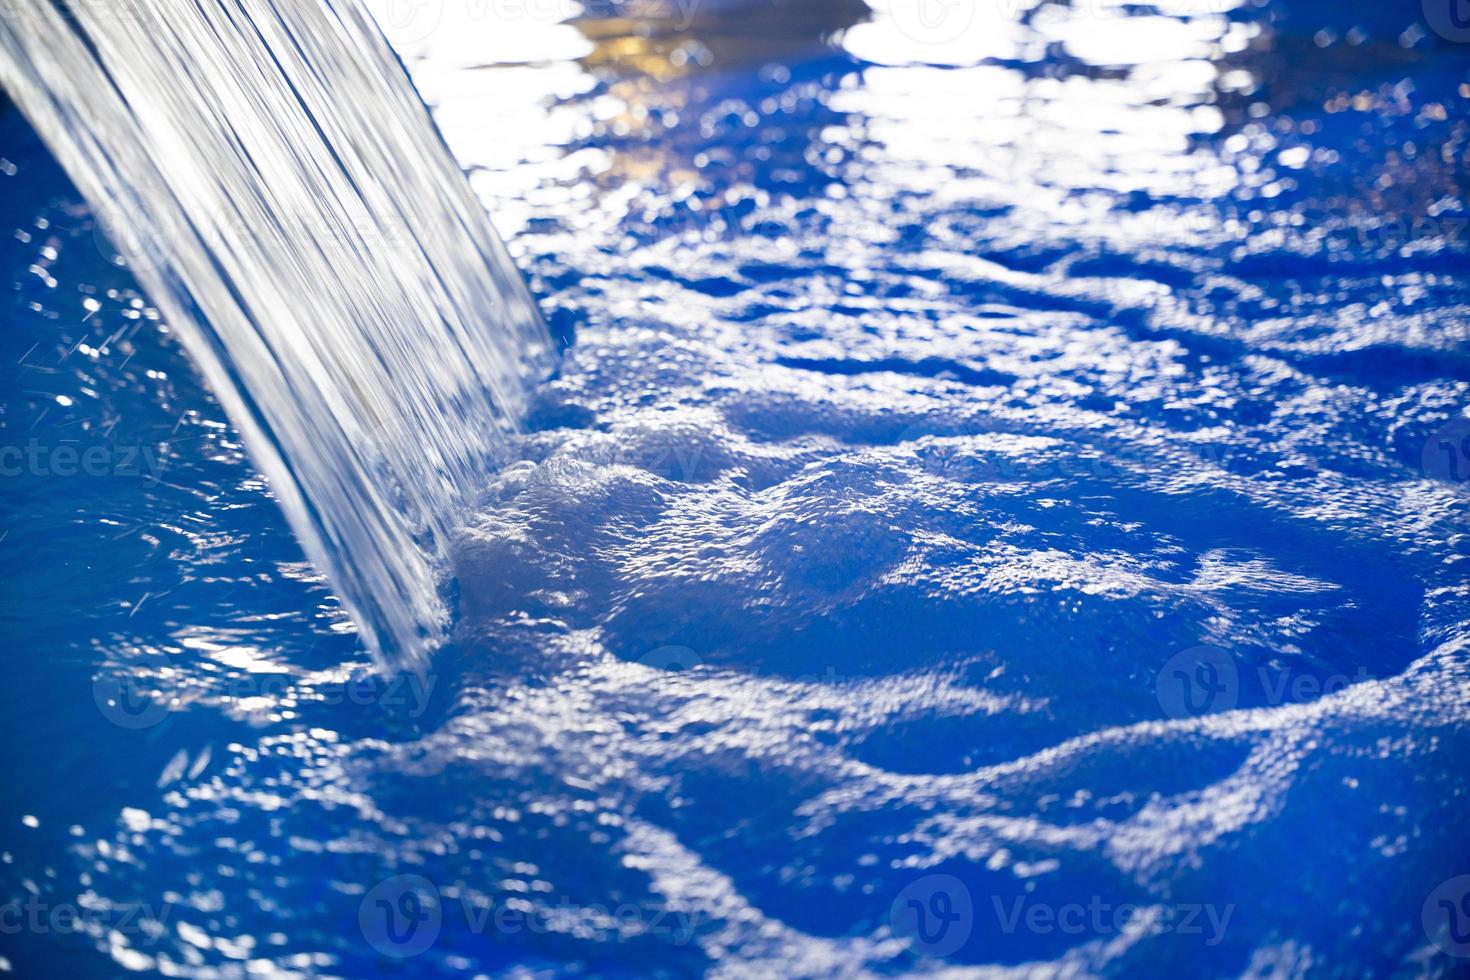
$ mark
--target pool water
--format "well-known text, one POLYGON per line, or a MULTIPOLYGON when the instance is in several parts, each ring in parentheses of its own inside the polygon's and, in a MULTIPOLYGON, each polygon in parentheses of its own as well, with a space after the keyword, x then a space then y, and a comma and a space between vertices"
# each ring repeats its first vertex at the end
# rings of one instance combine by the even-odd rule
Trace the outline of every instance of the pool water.
POLYGON ((4 615, 11 660, 0 708, 8 755, 0 824, 0 958, 19 975, 814 976, 927 973, 1162 976, 1457 975, 1470 963, 1470 769, 1470 212, 1470 39, 1418 10, 1311 3, 909 7, 830 3, 569 12, 446 3, 387 30, 567 349, 454 550, 455 633, 426 674, 380 675, 293 538, 222 414, 24 120, 0 112, 4 268, 13 287, 3 308, 4 615))

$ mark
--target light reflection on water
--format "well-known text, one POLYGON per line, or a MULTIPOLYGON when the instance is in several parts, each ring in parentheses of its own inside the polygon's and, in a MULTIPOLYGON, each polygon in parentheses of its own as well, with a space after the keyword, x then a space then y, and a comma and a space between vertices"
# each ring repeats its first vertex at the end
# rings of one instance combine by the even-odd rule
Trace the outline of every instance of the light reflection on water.
MULTIPOLYGON (((647 187, 699 188, 701 160, 679 155, 693 125, 679 110, 721 84, 722 73, 764 65, 762 77, 790 75, 783 62, 810 61, 828 44, 874 66, 857 75, 837 61, 844 82, 815 96, 842 119, 809 134, 813 144, 840 158, 861 147, 862 167, 850 167, 852 192, 890 198, 906 192, 943 193, 952 203, 1018 207, 1017 224, 1057 221, 1075 230, 1115 206, 1118 195, 1142 191, 1156 198, 1216 198, 1232 192, 1242 175, 1200 139, 1222 130, 1220 60, 1243 52, 1260 33, 1261 23, 1226 17, 1233 5, 1217 0, 1207 8, 1186 3, 1177 16, 1128 16, 1113 4, 938 4, 933 11, 825 3, 782 8, 757 3, 741 11, 647 20, 577 17, 575 6, 547 5, 510 20, 469 16, 463 6, 450 3, 453 43, 441 32, 399 45, 447 137, 503 231, 514 236, 543 204, 550 220, 593 234, 614 234, 619 206, 647 187), (621 145, 586 147, 593 132, 606 133, 621 145), (594 214, 604 207, 615 212, 608 221, 594 214), (1078 70, 1035 70, 1070 63, 1078 70)), ((776 125, 796 102, 791 91, 742 110, 765 125, 776 125)), ((1228 82, 1237 89, 1249 87, 1250 71, 1234 68, 1228 82)))

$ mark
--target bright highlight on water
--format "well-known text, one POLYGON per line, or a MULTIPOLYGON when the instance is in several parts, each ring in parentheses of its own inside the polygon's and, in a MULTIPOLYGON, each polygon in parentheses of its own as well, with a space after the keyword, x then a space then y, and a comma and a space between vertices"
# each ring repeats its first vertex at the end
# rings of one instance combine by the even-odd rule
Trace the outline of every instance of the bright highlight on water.
POLYGON ((243 437, 309 555, 328 575, 380 661, 413 665, 436 643, 448 619, 436 583, 448 533, 512 428, 529 382, 545 374, 552 355, 548 334, 519 274, 427 117, 421 102, 369 17, 354 2, 110 3, 22 0, 0 20, 0 80, 41 132, 150 296, 185 343, 243 437))

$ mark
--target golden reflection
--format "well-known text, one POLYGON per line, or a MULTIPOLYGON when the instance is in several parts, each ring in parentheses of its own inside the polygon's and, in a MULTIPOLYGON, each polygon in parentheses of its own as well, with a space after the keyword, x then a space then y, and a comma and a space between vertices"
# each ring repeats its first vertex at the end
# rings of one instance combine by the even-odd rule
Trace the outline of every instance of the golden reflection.
MULTIPOLYGON (((1105 0, 1066 4, 1034 0, 926 5, 934 0, 839 0, 645 5, 648 16, 596 17, 569 0, 513 7, 542 15, 484 20, 449 17, 451 39, 441 29, 405 54, 451 146, 472 172, 472 183, 508 237, 529 228, 538 215, 554 214, 556 232, 610 234, 630 214, 683 214, 703 204, 680 204, 705 178, 700 131, 732 113, 780 134, 787 158, 829 176, 844 170, 843 191, 885 200, 898 188, 1015 207, 1019 219, 1040 227, 1096 222, 1125 194, 1214 200, 1258 182, 1263 196, 1277 188, 1210 148, 1230 125, 1229 104, 1250 99, 1258 83, 1244 52, 1258 44, 1260 25, 1224 16, 1246 0, 1165 0, 1146 16, 1105 0), (780 126, 791 92, 756 103, 737 93, 725 105, 712 98, 730 72, 787 80, 793 67, 825 63, 851 77, 817 96, 825 106, 803 137, 780 126), (1075 68, 1059 75, 1030 70, 1061 51, 1075 68), (861 169, 842 164, 862 157, 861 169)), ((755 144, 728 175, 745 185, 770 150, 755 144)), ((493 4, 465 9, 510 10, 493 4)))
MULTIPOLYGON (((644 75, 658 82, 665 82, 683 76, 698 66, 699 52, 690 49, 697 47, 685 38, 667 35, 647 36, 634 32, 644 24, 623 18, 611 19, 587 19, 575 21, 574 25, 593 45, 593 51, 578 61, 590 69, 610 68, 624 74, 644 75)), ((671 21, 666 27, 671 32, 674 26, 671 21)))
POLYGON ((719 71, 761 64, 802 62, 825 50, 842 31, 868 18, 871 10, 860 0, 811 0, 807 2, 780 4, 765 0, 739 4, 696 4, 686 17, 638 18, 580 18, 570 21, 596 48, 580 61, 590 69, 609 68, 624 74, 642 74, 659 81, 693 75, 707 69, 719 71))

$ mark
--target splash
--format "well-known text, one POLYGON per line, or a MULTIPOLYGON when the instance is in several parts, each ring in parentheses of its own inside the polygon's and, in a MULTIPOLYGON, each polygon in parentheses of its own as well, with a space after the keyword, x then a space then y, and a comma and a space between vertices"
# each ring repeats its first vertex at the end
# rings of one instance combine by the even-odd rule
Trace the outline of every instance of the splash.
POLYGON ((243 437, 308 554, 331 580, 381 663, 420 663, 447 623, 438 580, 450 530, 514 425, 530 382, 544 374, 553 355, 549 338, 532 298, 390 49, 356 2, 60 2, 21 0, 0 17, 0 81, 35 125, 98 216, 98 225, 177 332, 243 437))

